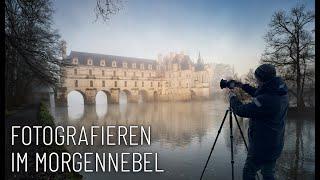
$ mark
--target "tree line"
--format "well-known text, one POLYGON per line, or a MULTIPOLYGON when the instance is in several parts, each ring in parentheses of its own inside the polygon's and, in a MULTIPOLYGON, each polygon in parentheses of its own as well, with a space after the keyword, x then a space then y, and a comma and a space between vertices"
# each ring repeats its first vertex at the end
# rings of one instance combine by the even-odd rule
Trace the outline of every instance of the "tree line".
MULTIPOLYGON (((59 86, 60 79, 63 77, 63 67, 71 65, 62 60, 62 54, 65 53, 65 43, 58 32, 53 26, 53 15, 54 13, 52 1, 48 0, 38 0, 34 1, 20 0, 5 0, 5 98, 5 105, 6 109, 22 104, 28 101, 28 95, 32 94, 33 88, 41 88, 34 86, 50 87, 54 89, 59 86)), ((100 18, 107 23, 111 16, 117 13, 121 8, 122 3, 121 0, 96 0, 96 6, 94 10, 96 14, 96 21, 100 18)))
POLYGON ((290 95, 295 99, 297 108, 300 109, 304 109, 306 105, 306 98, 313 93, 314 95, 315 63, 315 27, 314 20, 315 16, 314 11, 307 10, 305 5, 301 4, 292 8, 288 13, 282 10, 277 12, 272 16, 271 21, 268 27, 269 29, 265 36, 266 46, 265 52, 262 54, 261 63, 269 63, 274 65, 277 67, 278 73, 286 82, 289 88, 290 95))
MULTIPOLYGON (((314 107, 315 95, 315 37, 314 20, 315 16, 314 11, 307 10, 305 4, 299 4, 287 11, 288 12, 282 10, 275 12, 271 18, 266 35, 264 37, 266 44, 265 50, 260 59, 260 64, 266 63, 273 64, 277 70, 277 75, 283 78, 288 86, 290 101, 290 107, 294 106, 299 110, 303 110, 307 107, 314 107)), ((253 69, 250 69, 248 73, 242 78, 235 73, 231 75, 232 79, 243 81, 252 85, 256 85, 256 82, 253 69)), ((241 90, 237 90, 237 93, 242 100, 247 100, 250 98, 241 90)), ((221 71, 228 72, 232 72, 229 67, 221 71)))

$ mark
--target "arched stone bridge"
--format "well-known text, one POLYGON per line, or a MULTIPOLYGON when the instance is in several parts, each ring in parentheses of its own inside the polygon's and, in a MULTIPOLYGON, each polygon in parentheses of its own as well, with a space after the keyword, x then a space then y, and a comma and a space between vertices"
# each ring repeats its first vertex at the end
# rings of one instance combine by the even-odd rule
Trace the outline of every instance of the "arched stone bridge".
POLYGON ((85 104, 94 104, 98 92, 101 91, 105 93, 109 103, 119 103, 120 93, 125 93, 127 97, 127 102, 138 102, 140 98, 143 101, 185 101, 193 99, 204 99, 210 97, 210 84, 213 72, 211 67, 202 63, 200 58, 196 64, 192 62, 188 56, 182 54, 178 54, 167 59, 161 59, 155 60, 117 56, 71 51, 70 55, 64 60, 73 65, 64 68, 64 74, 61 79, 60 88, 57 89, 56 100, 56 104, 67 104, 68 94, 72 91, 77 91, 82 94, 85 104))
MULTIPOLYGON (((68 94, 73 91, 75 91, 79 92, 82 96, 85 104, 93 104, 97 103, 95 101, 97 93, 101 91, 102 92, 107 96, 107 103, 110 104, 115 103, 119 103, 120 95, 120 93, 124 93, 126 95, 128 103, 129 102, 138 102, 141 97, 141 100, 145 102, 152 101, 157 101, 159 98, 159 92, 155 89, 130 89, 130 90, 123 88, 77 88, 73 89, 63 88, 58 91, 58 92, 56 100, 58 100, 56 102, 61 105, 65 105, 67 104, 68 94)), ((164 100, 163 97, 162 100, 164 100)))

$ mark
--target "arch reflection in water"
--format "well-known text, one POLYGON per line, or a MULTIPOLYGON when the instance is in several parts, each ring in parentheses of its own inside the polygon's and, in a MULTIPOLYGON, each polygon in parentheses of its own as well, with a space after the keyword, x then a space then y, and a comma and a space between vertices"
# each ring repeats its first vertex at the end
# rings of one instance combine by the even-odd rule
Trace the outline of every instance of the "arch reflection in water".
POLYGON ((138 103, 140 104, 147 101, 148 99, 148 95, 147 91, 143 90, 140 90, 138 93, 138 103))
POLYGON ((121 119, 124 118, 128 118, 126 117, 127 113, 127 104, 126 103, 124 104, 119 104, 119 109, 121 117, 121 119))
POLYGON ((84 113, 84 98, 82 94, 80 92, 76 91, 72 91, 67 95, 68 111, 68 116, 71 121, 79 119, 83 117, 84 113))
POLYGON ((108 104, 96 104, 96 108, 94 109, 96 109, 96 113, 97 115, 99 120, 101 119, 105 119, 103 118, 107 115, 108 109, 108 104))
POLYGON ((126 92, 125 91, 121 91, 119 95, 119 102, 120 106, 122 104, 127 104, 128 100, 128 97, 126 92))
POLYGON ((96 105, 95 110, 96 108, 96 112, 98 119, 105 119, 103 118, 107 115, 108 107, 108 95, 107 93, 103 91, 99 91, 97 94, 95 99, 96 105))

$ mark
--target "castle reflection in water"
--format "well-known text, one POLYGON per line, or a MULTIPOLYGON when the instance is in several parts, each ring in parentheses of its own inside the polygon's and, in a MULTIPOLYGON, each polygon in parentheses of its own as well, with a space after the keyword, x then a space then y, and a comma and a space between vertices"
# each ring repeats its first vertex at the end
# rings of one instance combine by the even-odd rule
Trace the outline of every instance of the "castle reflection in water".
MULTIPOLYGON (((84 105, 74 104, 67 107, 56 107, 52 108, 52 113, 55 117, 56 125, 71 125, 77 127, 84 126, 88 128, 93 125, 101 126, 114 125, 136 125, 151 126, 151 146, 137 146, 133 147, 117 146, 71 146, 67 147, 70 152, 154 152, 158 152, 160 156, 159 166, 166 171, 160 174, 149 174, 146 176, 141 173, 134 174, 118 173, 116 176, 112 173, 82 173, 86 179, 104 179, 107 177, 114 179, 130 179, 134 178, 143 179, 198 179, 216 135, 227 106, 225 102, 217 100, 215 101, 173 102, 168 102, 133 104, 84 105)), ((288 116, 285 138, 285 145, 283 153, 277 164, 277 175, 278 179, 314 179, 315 140, 314 125, 314 118, 300 118, 288 116)), ((229 123, 226 122, 221 133, 204 179, 224 179, 230 176, 230 155, 229 123)), ((242 170, 246 155, 246 150, 238 129, 234 128, 235 178, 241 179, 242 170)), ((239 118, 240 124, 246 135, 248 124, 248 120, 239 118)))

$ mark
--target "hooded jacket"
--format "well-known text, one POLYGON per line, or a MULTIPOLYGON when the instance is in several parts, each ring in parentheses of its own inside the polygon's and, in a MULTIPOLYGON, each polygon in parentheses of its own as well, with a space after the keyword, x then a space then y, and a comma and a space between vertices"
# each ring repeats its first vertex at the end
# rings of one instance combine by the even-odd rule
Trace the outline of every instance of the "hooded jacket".
POLYGON ((284 138, 285 124, 288 107, 288 90, 286 85, 280 77, 274 77, 257 89, 246 84, 244 84, 241 88, 253 97, 252 103, 244 104, 235 96, 230 98, 230 104, 234 113, 239 116, 249 118, 249 126, 248 131, 249 147, 248 154, 254 157, 258 160, 263 161, 276 160, 281 154, 284 143, 284 138))

